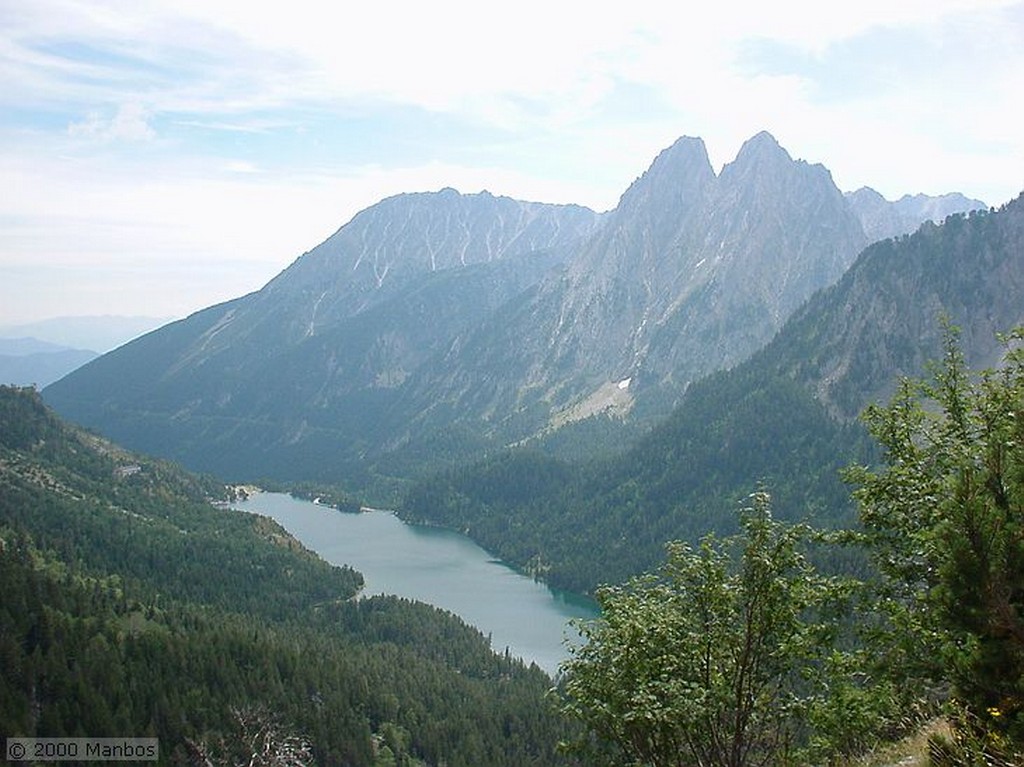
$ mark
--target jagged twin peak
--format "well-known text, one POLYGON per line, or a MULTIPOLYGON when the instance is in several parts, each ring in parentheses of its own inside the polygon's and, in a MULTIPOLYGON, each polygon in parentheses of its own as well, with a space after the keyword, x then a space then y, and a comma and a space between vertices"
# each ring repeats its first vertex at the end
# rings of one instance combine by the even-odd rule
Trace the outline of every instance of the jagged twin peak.
POLYGON ((636 399, 650 417, 662 416, 688 381, 738 362, 765 344, 794 309, 816 290, 837 280, 868 240, 861 223, 825 168, 792 159, 767 132, 747 140, 734 161, 715 174, 701 139, 684 137, 662 152, 608 215, 578 207, 526 203, 487 194, 461 195, 453 190, 391 197, 364 211, 256 293, 205 310, 107 354, 45 390, 60 412, 133 448, 159 453, 226 476, 343 479, 341 465, 361 473, 370 458, 386 461, 396 451, 429 456, 440 443, 451 456, 484 444, 516 440, 614 404, 627 407, 636 399))
MULTIPOLYGON (((867 242, 862 228, 825 167, 794 161, 769 133, 759 133, 744 144, 736 158, 716 177, 701 139, 684 137, 660 154, 646 172, 630 186, 603 226, 572 259, 565 273, 549 279, 528 299, 530 305, 481 329, 475 339, 444 360, 445 374, 433 370, 430 375, 465 393, 467 412, 506 414, 512 412, 548 413, 557 423, 569 413, 589 414, 588 397, 606 398, 610 391, 620 403, 625 380, 631 392, 669 387, 678 390, 696 377, 738 362, 767 342, 792 310, 816 290, 836 280, 867 242), (515 371, 516 378, 495 386, 490 370, 515 371)), ((441 393, 424 380, 421 392, 424 407, 441 393)), ((523 423, 523 431, 539 427, 523 423)))

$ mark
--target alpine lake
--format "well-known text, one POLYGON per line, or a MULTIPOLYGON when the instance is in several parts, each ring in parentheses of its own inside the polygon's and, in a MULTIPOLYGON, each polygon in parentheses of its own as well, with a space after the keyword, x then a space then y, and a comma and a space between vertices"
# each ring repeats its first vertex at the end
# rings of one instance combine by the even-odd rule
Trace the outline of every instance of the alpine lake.
POLYGON ((568 657, 568 643, 581 641, 569 621, 575 618, 591 619, 599 615, 597 605, 586 597, 553 589, 517 571, 497 559, 466 536, 450 530, 407 524, 389 511, 341 512, 333 508, 280 493, 260 492, 231 505, 236 509, 271 517, 308 548, 333 565, 348 565, 362 573, 366 582, 361 596, 385 594, 421 601, 456 614, 490 638, 492 649, 534 663, 551 675, 556 674, 560 663, 568 657))

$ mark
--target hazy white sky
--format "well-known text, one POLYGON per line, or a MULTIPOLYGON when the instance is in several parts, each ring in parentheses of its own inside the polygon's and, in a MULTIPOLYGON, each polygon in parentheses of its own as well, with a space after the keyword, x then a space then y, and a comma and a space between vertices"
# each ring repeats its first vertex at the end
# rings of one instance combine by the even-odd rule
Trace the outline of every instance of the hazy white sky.
POLYGON ((860 0, 856 3, 779 2, 625 2, 610 4, 525 0, 503 6, 457 0, 351 3, 190 0, 0 0, 0 325, 78 313, 179 316, 256 289, 362 209, 387 195, 445 187, 609 209, 660 150, 683 134, 703 137, 717 170, 757 131, 768 129, 794 157, 825 164, 844 191, 870 185, 891 199, 906 193, 960 191, 998 206, 1024 190, 1024 3, 995 0, 860 0))

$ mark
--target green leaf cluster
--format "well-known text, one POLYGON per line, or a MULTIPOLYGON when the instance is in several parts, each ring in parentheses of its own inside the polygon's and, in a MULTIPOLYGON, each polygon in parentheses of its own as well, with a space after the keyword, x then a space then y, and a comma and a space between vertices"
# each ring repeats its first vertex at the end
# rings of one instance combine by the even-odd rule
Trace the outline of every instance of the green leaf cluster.
POLYGON ((888 406, 871 408, 864 417, 885 451, 885 467, 851 469, 866 531, 882 578, 882 603, 889 622, 889 651, 899 667, 939 687, 950 686, 960 725, 996 753, 1024 753, 1024 358, 1021 329, 1007 336, 1003 365, 976 375, 965 366, 954 328, 947 328, 944 358, 929 381, 906 381, 888 406))
POLYGON ((741 515, 741 533, 723 539, 709 534, 696 548, 684 543, 669 544, 667 561, 656 573, 635 578, 623 586, 599 589, 602 617, 581 625, 584 641, 564 666, 563 709, 584 723, 597 741, 580 741, 612 762, 652 766, 703 765, 727 766, 801 764, 863 746, 861 728, 877 727, 888 699, 882 690, 851 674, 850 656, 837 650, 853 587, 846 579, 818 575, 804 552, 814 536, 812 529, 773 520, 767 493, 758 492, 741 515), (865 711, 839 711, 857 702, 865 711))

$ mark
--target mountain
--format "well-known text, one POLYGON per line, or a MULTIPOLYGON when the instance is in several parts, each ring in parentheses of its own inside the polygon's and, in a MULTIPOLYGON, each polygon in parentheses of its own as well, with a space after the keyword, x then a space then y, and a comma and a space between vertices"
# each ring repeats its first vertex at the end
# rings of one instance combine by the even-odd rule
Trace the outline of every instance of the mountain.
POLYGON ((862 254, 854 267, 834 286, 816 296, 790 319, 786 334, 774 340, 762 353, 779 374, 806 381, 817 401, 839 419, 853 419, 867 403, 889 398, 899 377, 921 375, 927 362, 941 357, 942 317, 958 327, 968 364, 977 367, 997 366, 1004 349, 996 337, 1024 322, 1024 194, 991 213, 985 209, 949 216, 942 225, 926 222, 913 235, 877 242, 862 254))
POLYGON ((916 233, 870 245, 836 284, 817 293, 792 315, 772 341, 746 362, 693 383, 671 415, 623 455, 591 465, 567 463, 521 449, 421 481, 412 488, 400 510, 405 519, 463 529, 500 557, 571 589, 586 590, 654 567, 662 559, 665 540, 696 539, 711 529, 731 530, 741 501, 763 483, 773 495, 773 508, 781 517, 844 525, 852 520, 852 503, 838 473, 846 464, 872 460, 873 446, 855 418, 868 403, 889 398, 900 376, 924 376, 928 361, 942 358, 942 317, 958 327, 966 361, 975 368, 997 365, 1004 350, 996 335, 1024 323, 1024 194, 995 212, 980 211, 948 217, 942 225, 926 223, 916 233))
POLYGON ((102 354, 165 324, 170 319, 139 316, 79 316, 57 317, 30 323, 4 326, 0 327, 0 338, 9 339, 30 338, 68 348, 93 351, 102 354))
MULTIPOLYGON (((716 176, 701 139, 684 137, 662 152, 622 196, 615 210, 603 216, 576 206, 553 206, 453 191, 398 195, 363 211, 257 292, 202 311, 109 353, 47 388, 44 395, 61 413, 130 445, 229 477, 327 481, 376 492, 440 468, 610 412, 630 417, 631 428, 644 428, 666 416, 692 381, 751 356, 814 291, 837 280, 869 240, 852 206, 823 166, 793 159, 769 133, 758 133, 716 176)), ((623 441, 618 425, 604 432, 606 442, 623 441)))
POLYGON ((434 193, 397 195, 361 212, 318 247, 302 256, 259 292, 201 311, 110 353, 47 390, 47 399, 72 419, 100 428, 127 444, 235 477, 321 478, 342 463, 358 467, 365 444, 383 441, 381 424, 395 400, 398 387, 420 364, 566 258, 574 245, 598 226, 602 217, 586 208, 521 202, 488 194, 466 195, 447 189, 434 193))
POLYGON ((982 201, 968 198, 958 193, 950 193, 934 197, 922 194, 906 195, 895 201, 886 200, 882 195, 868 186, 846 195, 869 240, 874 241, 895 237, 913 232, 923 221, 942 222, 947 216, 988 208, 982 201))
POLYGON ((0 338, 0 384, 43 387, 57 380, 73 370, 98 356, 96 352, 78 349, 73 349, 32 338, 0 338))
POLYGON ((423 435, 452 422, 483 423, 505 443, 599 412, 606 403, 624 413, 635 405, 650 417, 662 417, 690 382, 710 372, 736 364, 769 340, 787 316, 815 290, 836 280, 867 242, 859 223, 824 167, 795 160, 766 132, 746 141, 736 158, 716 177, 701 139, 683 138, 657 156, 652 166, 626 191, 600 231, 587 241, 562 272, 548 277, 523 298, 516 299, 467 337, 458 339, 441 359, 421 370, 408 389, 413 428, 423 435))
POLYGON ((32 323, 0 327, 0 384, 29 385, 43 388, 98 356, 166 323, 167 319, 115 316, 81 316, 77 317, 59 317, 32 323))
POLYGON ((209 478, 190 476, 174 465, 137 454, 59 421, 33 390, 0 386, 0 675, 0 730, 10 737, 149 737, 159 739, 160 764, 250 763, 254 740, 272 752, 275 738, 304 746, 310 764, 363 767, 385 764, 564 765, 555 744, 572 733, 545 700, 552 682, 541 670, 491 652, 488 639, 447 612, 391 597, 354 598, 363 582, 358 572, 325 564, 270 519, 210 504, 225 489, 209 478))

